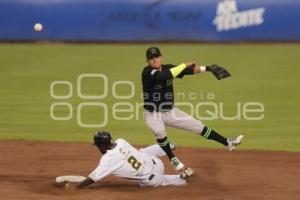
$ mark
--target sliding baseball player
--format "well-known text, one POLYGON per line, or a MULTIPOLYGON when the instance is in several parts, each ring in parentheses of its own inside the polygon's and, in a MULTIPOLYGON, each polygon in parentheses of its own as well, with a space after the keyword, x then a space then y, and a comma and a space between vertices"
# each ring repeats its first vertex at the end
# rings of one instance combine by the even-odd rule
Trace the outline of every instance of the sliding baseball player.
POLYGON ((138 182, 140 186, 151 186, 155 187, 160 186, 167 186, 171 185, 176 186, 183 186, 187 184, 186 179, 191 171, 185 172, 179 175, 168 175, 164 174, 164 166, 162 162, 158 157, 164 156, 165 152, 157 144, 138 150, 123 139, 117 139, 114 143, 112 140, 111 133, 103 131, 98 133, 94 137, 94 143, 103 155, 100 160, 99 164, 94 171, 91 172, 86 178, 75 185, 67 181, 65 187, 68 189, 85 187, 93 183, 101 181, 104 178, 110 175, 126 178, 138 182))

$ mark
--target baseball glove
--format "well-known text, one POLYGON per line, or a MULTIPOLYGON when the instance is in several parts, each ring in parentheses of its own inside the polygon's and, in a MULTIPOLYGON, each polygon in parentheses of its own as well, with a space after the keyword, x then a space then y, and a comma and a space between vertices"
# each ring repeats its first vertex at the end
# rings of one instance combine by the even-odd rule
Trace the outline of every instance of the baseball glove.
POLYGON ((221 67, 216 64, 212 64, 212 65, 206 67, 206 70, 212 73, 213 73, 213 74, 216 78, 217 79, 219 80, 230 77, 231 75, 225 68, 221 67))

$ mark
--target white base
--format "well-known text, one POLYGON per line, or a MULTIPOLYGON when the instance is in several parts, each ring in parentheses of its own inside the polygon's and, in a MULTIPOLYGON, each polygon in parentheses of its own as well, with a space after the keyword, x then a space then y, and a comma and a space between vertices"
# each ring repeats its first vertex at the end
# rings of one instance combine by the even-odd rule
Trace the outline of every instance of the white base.
POLYGON ((55 182, 59 184, 66 183, 64 182, 69 182, 78 183, 85 179, 87 177, 75 175, 63 175, 65 176, 60 176, 56 177, 55 182))

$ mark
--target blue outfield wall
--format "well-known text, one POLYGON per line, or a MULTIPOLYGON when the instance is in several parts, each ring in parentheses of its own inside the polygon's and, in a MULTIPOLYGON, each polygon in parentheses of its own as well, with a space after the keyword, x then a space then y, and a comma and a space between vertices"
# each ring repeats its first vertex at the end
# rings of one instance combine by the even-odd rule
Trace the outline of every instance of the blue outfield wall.
POLYGON ((286 41, 300 40, 300 0, 0 0, 0 40, 20 41, 25 40, 78 41, 151 41, 155 40, 170 41, 257 41, 275 40, 286 41), (35 32, 33 27, 36 22, 43 23, 44 29, 40 32, 35 32))

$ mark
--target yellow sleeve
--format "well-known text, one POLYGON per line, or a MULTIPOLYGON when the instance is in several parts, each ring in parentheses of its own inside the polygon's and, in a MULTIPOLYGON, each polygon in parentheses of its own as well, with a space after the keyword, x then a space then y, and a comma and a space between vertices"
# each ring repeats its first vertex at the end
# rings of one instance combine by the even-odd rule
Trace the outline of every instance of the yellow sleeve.
POLYGON ((173 77, 174 78, 180 74, 186 67, 186 65, 187 64, 183 63, 179 65, 170 69, 171 73, 173 77))

